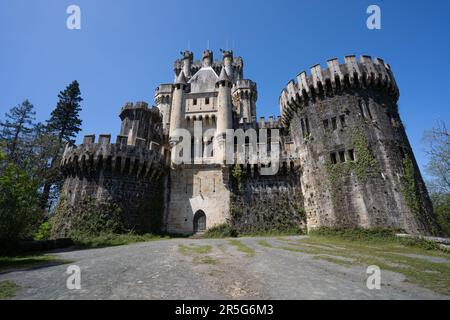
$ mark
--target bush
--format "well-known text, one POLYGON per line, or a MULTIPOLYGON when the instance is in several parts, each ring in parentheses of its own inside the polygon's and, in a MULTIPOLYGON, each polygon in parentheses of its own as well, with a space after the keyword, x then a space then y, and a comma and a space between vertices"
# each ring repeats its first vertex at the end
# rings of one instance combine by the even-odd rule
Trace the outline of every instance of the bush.
POLYGON ((139 235, 132 232, 122 234, 106 233, 102 233, 92 236, 80 233, 75 235, 73 238, 75 246, 82 248, 94 248, 110 246, 117 246, 139 242, 155 240, 169 239, 169 237, 160 235, 148 234, 139 235))
POLYGON ((35 233, 34 238, 36 240, 49 240, 51 236, 52 224, 52 220, 48 220, 48 221, 43 222, 39 227, 38 231, 35 233))
POLYGON ((77 238, 94 237, 103 234, 118 234, 130 231, 126 229, 122 220, 122 211, 119 206, 113 203, 103 202, 98 203, 94 199, 88 198, 79 203, 75 206, 68 204, 64 198, 61 198, 54 216, 54 222, 51 234, 52 238, 64 237, 72 237, 77 238))
POLYGON ((224 224, 217 225, 207 230, 203 236, 205 238, 219 238, 236 237, 237 235, 236 231, 232 229, 232 228, 228 223, 224 223, 224 224))
POLYGON ((36 181, 32 179, 21 169, 16 166, 12 163, 7 161, 5 155, 0 152, 0 246, 4 247, 11 246, 18 241, 31 238, 41 217, 39 203, 38 185, 36 181))
POLYGON ((337 237, 353 241, 382 241, 395 240, 397 239, 396 235, 400 230, 390 229, 372 228, 368 229, 360 228, 352 228, 348 229, 338 228, 331 228, 324 227, 309 231, 308 234, 314 236, 337 237))
POLYGON ((445 236, 450 237, 450 193, 433 193, 431 196, 434 212, 437 218, 437 221, 443 232, 445 236))

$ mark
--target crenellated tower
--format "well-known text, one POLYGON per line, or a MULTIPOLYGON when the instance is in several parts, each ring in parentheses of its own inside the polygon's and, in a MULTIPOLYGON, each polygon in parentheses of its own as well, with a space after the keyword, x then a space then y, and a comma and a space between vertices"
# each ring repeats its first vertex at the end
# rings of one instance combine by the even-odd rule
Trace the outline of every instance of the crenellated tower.
POLYGON ((302 170, 301 182, 307 216, 308 229, 323 227, 335 227, 396 228, 412 233, 428 234, 435 233, 437 229, 429 197, 399 115, 398 106, 399 91, 390 66, 380 59, 373 60, 368 56, 362 56, 359 61, 353 56, 346 56, 343 65, 336 59, 329 60, 326 68, 322 69, 321 65, 314 65, 309 75, 304 71, 299 74, 296 81, 290 81, 279 97, 283 124, 289 128, 299 156, 302 170))

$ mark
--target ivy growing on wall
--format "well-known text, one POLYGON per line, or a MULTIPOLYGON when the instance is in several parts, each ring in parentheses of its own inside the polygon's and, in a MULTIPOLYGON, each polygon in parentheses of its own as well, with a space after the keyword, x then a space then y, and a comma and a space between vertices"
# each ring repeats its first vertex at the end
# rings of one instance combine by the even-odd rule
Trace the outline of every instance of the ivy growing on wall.
POLYGON ((347 177, 352 172, 354 172, 361 183, 365 182, 369 173, 377 169, 377 162, 370 149, 363 128, 358 127, 353 129, 352 136, 352 140, 356 157, 356 161, 347 161, 343 163, 339 163, 333 164, 328 160, 325 166, 329 182, 332 201, 335 206, 338 202, 338 196, 341 187, 340 183, 343 177, 347 177))

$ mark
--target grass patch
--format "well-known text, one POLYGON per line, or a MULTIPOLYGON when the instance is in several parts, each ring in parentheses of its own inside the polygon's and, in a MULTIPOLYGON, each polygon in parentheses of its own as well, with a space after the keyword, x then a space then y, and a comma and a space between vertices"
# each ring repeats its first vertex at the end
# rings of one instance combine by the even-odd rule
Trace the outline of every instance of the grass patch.
POLYGON ((108 233, 104 233, 96 236, 91 236, 80 234, 73 237, 74 242, 76 247, 83 248, 94 248, 125 245, 135 243, 142 242, 159 240, 170 239, 170 237, 165 235, 146 234, 140 235, 133 233, 120 234, 108 233))
POLYGON ((255 255, 255 250, 252 248, 242 243, 241 241, 237 240, 229 240, 229 244, 233 245, 237 250, 241 252, 246 253, 247 257, 251 257, 255 255))
POLYGON ((180 244, 178 248, 178 250, 181 254, 186 255, 205 254, 207 254, 211 252, 212 250, 212 246, 210 245, 203 245, 199 246, 192 244, 188 246, 181 244, 180 244))
POLYGON ((1 281, 0 284, 0 300, 3 300, 8 299, 14 297, 15 294, 18 289, 18 286, 12 281, 1 281))
POLYGON ((23 269, 43 266, 52 265, 67 264, 72 262, 68 260, 63 260, 51 255, 31 255, 29 256, 20 256, 14 257, 6 256, 0 257, 0 272, 18 269, 23 269))
POLYGON ((301 239, 296 242, 302 249, 305 253, 314 254, 315 258, 328 261, 337 264, 345 266, 351 266, 360 265, 364 267, 371 265, 377 265, 382 269, 403 274, 407 281, 435 291, 442 294, 450 295, 450 255, 437 249, 433 246, 429 246, 427 242, 420 241, 416 242, 405 241, 396 237, 392 237, 384 233, 378 236, 372 233, 367 236, 358 235, 359 241, 352 240, 353 236, 357 234, 353 232, 351 236, 346 235, 342 236, 331 234, 326 235, 314 234, 308 239, 301 239), (448 263, 431 261, 426 257, 438 257, 447 259, 448 263), (331 248, 322 247, 323 244, 332 245, 331 248), (354 262, 347 262, 342 258, 351 259, 354 262), (413 257, 403 255, 410 254, 419 255, 413 257), (316 247, 307 247, 304 245, 316 245, 316 247))
POLYGON ((228 224, 224 223, 213 227, 207 230, 201 238, 225 238, 248 237, 269 237, 282 236, 299 235, 303 235, 304 233, 302 229, 294 227, 281 229, 261 230, 250 231, 239 233, 235 230, 228 224))
POLYGON ((192 263, 197 264, 195 265, 204 264, 214 265, 218 264, 218 260, 217 260, 212 257, 206 255, 212 252, 213 247, 210 245, 193 245, 195 244, 185 245, 181 244, 177 247, 180 254, 187 256, 192 257, 192 263))
POLYGON ((209 229, 204 233, 203 238, 223 238, 236 237, 237 235, 236 231, 232 229, 230 225, 226 223, 218 225, 217 225, 209 229))
POLYGON ((197 256, 193 258, 193 263, 196 264, 206 264, 215 265, 219 262, 217 260, 213 258, 208 256, 202 257, 197 256))
POLYGON ((273 246, 265 240, 258 240, 257 243, 262 246, 265 247, 269 248, 273 248, 273 246))

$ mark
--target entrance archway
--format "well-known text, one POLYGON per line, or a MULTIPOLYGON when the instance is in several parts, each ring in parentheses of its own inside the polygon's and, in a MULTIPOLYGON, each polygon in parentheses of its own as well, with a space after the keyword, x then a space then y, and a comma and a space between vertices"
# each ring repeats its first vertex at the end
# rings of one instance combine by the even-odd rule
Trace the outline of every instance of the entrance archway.
POLYGON ((193 231, 194 233, 203 232, 206 230, 206 217, 205 213, 201 210, 199 210, 195 213, 193 223, 193 231))

